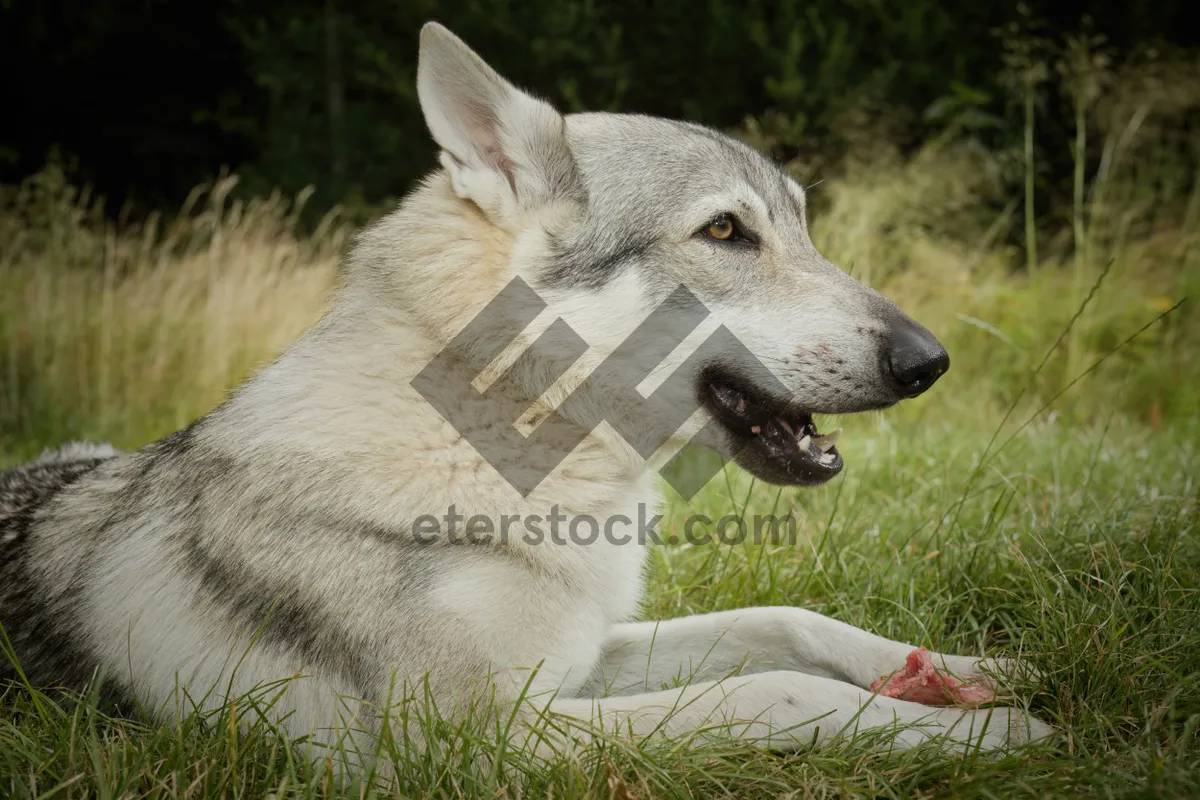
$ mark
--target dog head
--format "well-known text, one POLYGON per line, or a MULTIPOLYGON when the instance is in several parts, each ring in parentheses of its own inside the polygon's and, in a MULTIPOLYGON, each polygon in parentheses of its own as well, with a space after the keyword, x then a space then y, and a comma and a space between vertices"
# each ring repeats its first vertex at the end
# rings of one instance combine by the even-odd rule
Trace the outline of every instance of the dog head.
POLYGON ((926 391, 948 368, 949 358, 937 339, 881 295, 855 281, 819 254, 808 236, 804 190, 767 158, 740 142, 702 126, 622 113, 561 115, 548 104, 513 87, 448 30, 432 22, 422 29, 417 91, 455 195, 474 206, 513 242, 507 263, 512 276, 523 277, 598 354, 612 352, 653 308, 682 286, 740 346, 708 348, 699 360, 680 347, 657 365, 662 372, 686 368, 689 390, 720 429, 724 452, 760 478, 779 484, 816 484, 832 478, 843 465, 832 438, 820 435, 813 422, 813 413, 846 413, 883 408, 926 391))

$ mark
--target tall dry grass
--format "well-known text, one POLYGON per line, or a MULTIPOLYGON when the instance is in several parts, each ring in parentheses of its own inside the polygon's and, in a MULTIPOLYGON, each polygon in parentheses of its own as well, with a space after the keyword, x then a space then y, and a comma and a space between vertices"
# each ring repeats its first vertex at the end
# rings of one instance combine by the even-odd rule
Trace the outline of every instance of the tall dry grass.
POLYGON ((332 216, 312 235, 297 234, 296 215, 305 197, 288 200, 277 195, 247 202, 230 199, 232 176, 196 192, 178 221, 162 230, 156 219, 122 233, 93 221, 88 200, 67 183, 60 169, 52 165, 8 199, 0 252, 0 348, 0 445, 13 456, 69 438, 106 438, 132 448, 175 429, 217 405, 223 396, 318 319, 336 279, 338 258, 348 231, 332 216))
MULTIPOLYGON (((1200 143, 1185 123, 1200 111, 1200 63, 1182 58, 1168 63, 1153 59, 1088 83, 1077 115, 1101 153, 1097 168, 1078 171, 1072 205, 1059 219, 1046 210, 1036 270, 1019 240, 1026 196, 1020 154, 989 151, 967 136, 942 137, 911 156, 901 156, 884 138, 859 136, 862 144, 833 177, 810 190, 820 212, 813 221, 814 237, 827 256, 860 279, 887 292, 947 342, 954 364, 941 392, 984 407, 1011 403, 1103 272, 1105 280, 1024 399, 1032 407, 1056 395, 1095 362, 1105 359, 1057 408, 1069 418, 1096 420, 1115 413, 1156 426, 1200 407, 1200 329, 1194 308, 1186 305, 1109 356, 1130 334, 1200 286, 1200 143)), ((197 190, 168 226, 156 218, 119 227, 102 220, 95 200, 71 186, 54 163, 22 186, 0 192, 0 451, 8 461, 70 438, 103 438, 131 448, 170 432, 208 410, 318 318, 336 280, 338 258, 350 231, 332 214, 312 233, 300 234, 295 218, 306 197, 233 200, 231 176, 197 190)), ((1079 134, 1063 148, 1090 140, 1079 134)))

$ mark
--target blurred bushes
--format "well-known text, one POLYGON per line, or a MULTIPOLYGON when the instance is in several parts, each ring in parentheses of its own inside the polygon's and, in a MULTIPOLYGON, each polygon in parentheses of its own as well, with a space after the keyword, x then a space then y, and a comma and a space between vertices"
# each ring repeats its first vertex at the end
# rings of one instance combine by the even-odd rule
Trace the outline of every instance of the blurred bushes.
MULTIPOLYGON (((150 0, 132 8, 115 0, 98 0, 81 11, 63 0, 0 4, 0 63, 23 80, 5 82, 10 124, 0 131, 0 178, 12 183, 38 170, 52 144, 79 160, 75 179, 110 198, 110 215, 131 202, 144 211, 177 206, 195 184, 213 179, 222 165, 238 172, 245 195, 317 187, 309 206, 313 219, 336 203, 349 200, 349 215, 363 218, 402 193, 432 164, 433 149, 420 116, 414 84, 419 26, 431 18, 447 24, 513 81, 548 97, 565 110, 622 110, 680 117, 728 129, 754 117, 770 130, 780 159, 803 158, 816 173, 885 130, 888 144, 910 151, 933 135, 967 131, 993 149, 1018 148, 1029 125, 1023 110, 1030 105, 1037 128, 1064 140, 1073 134, 1076 109, 1060 87, 1077 85, 1079 98, 1089 97, 1091 77, 1139 52, 1197 43, 1182 0, 1145 5, 1103 0, 1090 3, 983 1, 957 4, 871 0, 665 0, 649 3, 584 0, 406 0, 400 3, 223 0, 183 6, 150 0), (1068 30, 1090 43, 1081 63, 1078 47, 1065 62, 1068 30), (1076 80, 1048 80, 1064 62, 1076 80)), ((1035 190, 1040 201, 1071 195, 1071 154, 1039 151, 1035 190)), ((1102 152, 1084 153, 1093 169, 1100 164, 1102 152)))

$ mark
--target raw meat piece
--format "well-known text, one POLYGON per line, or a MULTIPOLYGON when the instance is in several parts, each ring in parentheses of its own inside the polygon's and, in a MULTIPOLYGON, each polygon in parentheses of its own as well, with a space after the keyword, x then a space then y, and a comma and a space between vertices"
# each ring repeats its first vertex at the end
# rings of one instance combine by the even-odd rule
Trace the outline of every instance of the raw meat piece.
POLYGON ((994 700, 995 695, 990 687, 975 683, 965 683, 949 675, 938 672, 932 661, 932 654, 926 648, 922 647, 907 655, 904 669, 895 673, 881 677, 869 686, 872 691, 878 691, 880 695, 929 705, 975 704, 994 700))

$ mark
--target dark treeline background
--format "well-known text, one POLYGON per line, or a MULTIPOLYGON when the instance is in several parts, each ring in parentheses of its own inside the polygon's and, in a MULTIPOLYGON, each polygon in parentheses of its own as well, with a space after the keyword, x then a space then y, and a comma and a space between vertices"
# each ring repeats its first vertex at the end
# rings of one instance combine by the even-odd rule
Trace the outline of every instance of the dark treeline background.
MULTIPOLYGON (((176 207, 192 188, 227 167, 239 173, 243 193, 317 186, 311 206, 319 211, 343 200, 366 208, 402 194, 435 162, 414 91, 418 30, 430 18, 450 26, 511 80, 550 98, 564 110, 624 110, 675 116, 726 128, 773 111, 783 158, 818 146, 847 105, 904 111, 890 130, 901 146, 916 144, 951 122, 974 125, 982 137, 1019 140, 1022 125, 1004 78, 1020 42, 1088 28, 1117 56, 1151 45, 1194 47, 1199 35, 1188 19, 1191 1, 1039 0, 1022 6, 1007 0, 780 0, 776 2, 673 0, 630 4, 595 0, 334 0, 299 2, 260 0, 88 0, 0 0, 0 53, 4 74, 0 139, 0 182, 14 183, 38 170, 54 151, 71 167, 73 177, 108 198, 108 212, 176 207)), ((1040 129, 1071 129, 1068 104, 1043 101, 1038 108, 1040 129)), ((1070 171, 1069 156, 1059 155, 1044 168, 1070 171)))

